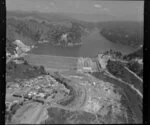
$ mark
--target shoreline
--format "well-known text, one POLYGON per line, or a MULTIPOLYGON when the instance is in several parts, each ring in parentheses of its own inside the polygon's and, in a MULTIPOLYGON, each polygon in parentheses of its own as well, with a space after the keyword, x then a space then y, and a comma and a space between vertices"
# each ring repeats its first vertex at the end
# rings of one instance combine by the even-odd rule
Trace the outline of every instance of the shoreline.
POLYGON ((28 54, 24 56, 26 57, 27 56, 35 56, 48 57, 54 57, 58 58, 56 57, 61 58, 68 58, 77 59, 83 56, 76 57, 72 56, 59 56, 51 55, 39 54, 27 53, 28 54))

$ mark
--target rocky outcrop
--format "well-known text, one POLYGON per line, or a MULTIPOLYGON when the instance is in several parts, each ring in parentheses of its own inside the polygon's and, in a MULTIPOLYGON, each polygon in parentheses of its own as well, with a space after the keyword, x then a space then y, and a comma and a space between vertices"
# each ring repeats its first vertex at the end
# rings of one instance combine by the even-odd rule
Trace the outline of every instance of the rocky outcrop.
POLYGON ((31 48, 35 47, 34 46, 30 46, 32 47, 25 45, 22 41, 18 40, 16 40, 11 44, 14 44, 15 47, 13 48, 11 54, 8 49, 8 52, 6 49, 7 53, 6 51, 7 62, 6 60, 7 63, 12 60, 23 57, 27 54, 27 52, 31 50, 31 48))

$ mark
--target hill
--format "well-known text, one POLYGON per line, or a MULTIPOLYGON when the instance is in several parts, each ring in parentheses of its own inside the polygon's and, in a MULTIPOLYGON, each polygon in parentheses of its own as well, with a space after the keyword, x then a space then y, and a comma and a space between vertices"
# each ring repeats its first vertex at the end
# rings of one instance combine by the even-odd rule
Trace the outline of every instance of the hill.
POLYGON ((70 17, 56 13, 48 13, 28 12, 19 12, 13 11, 7 13, 7 39, 9 39, 11 41, 18 39, 22 41, 26 44, 29 45, 27 44, 31 45, 39 43, 45 43, 45 41, 53 45, 68 46, 81 45, 81 38, 82 36, 87 34, 95 25, 94 24, 81 21, 79 21, 70 17))
POLYGON ((11 82, 16 80, 17 79, 28 79, 36 77, 41 75, 45 75, 47 74, 43 66, 35 66, 28 64, 28 62, 22 58, 21 58, 17 60, 23 61, 22 62, 21 64, 17 64, 13 61, 10 61, 6 66, 6 81, 8 82, 12 81, 11 82))
POLYGON ((100 32, 104 37, 112 42, 121 44, 128 45, 132 47, 137 48, 141 45, 143 44, 143 22, 127 21, 126 22, 122 21, 110 21, 106 22, 100 22, 99 24, 100 32))
POLYGON ((39 19, 44 20, 46 20, 52 22, 56 21, 61 22, 66 22, 75 21, 75 19, 66 15, 65 15, 61 13, 62 14, 58 13, 51 13, 53 12, 49 13, 45 13, 34 11, 29 12, 27 11, 7 11, 7 17, 18 17, 23 18, 30 17, 39 19))

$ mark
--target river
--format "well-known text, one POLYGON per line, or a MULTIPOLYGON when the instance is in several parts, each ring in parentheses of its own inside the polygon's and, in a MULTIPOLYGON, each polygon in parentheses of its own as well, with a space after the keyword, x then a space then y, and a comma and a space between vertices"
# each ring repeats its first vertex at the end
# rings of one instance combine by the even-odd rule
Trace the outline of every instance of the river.
POLYGON ((93 57, 97 55, 99 53, 104 52, 111 49, 114 50, 116 50, 122 52, 123 54, 127 54, 132 52, 136 49, 134 49, 128 46, 118 44, 111 42, 103 37, 103 36, 99 34, 99 30, 98 29, 94 29, 90 34, 85 37, 82 38, 83 45, 82 46, 66 48, 56 46, 52 46, 52 45, 47 43, 41 44, 36 48, 32 49, 30 53, 34 54, 47 55, 63 56, 76 57, 93 57))

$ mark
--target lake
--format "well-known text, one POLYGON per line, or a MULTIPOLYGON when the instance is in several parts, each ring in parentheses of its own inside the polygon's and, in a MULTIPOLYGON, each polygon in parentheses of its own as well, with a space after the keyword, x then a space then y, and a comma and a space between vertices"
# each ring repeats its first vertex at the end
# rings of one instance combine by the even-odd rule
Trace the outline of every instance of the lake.
POLYGON ((93 57, 97 55, 99 53, 104 52, 111 49, 114 50, 116 50, 122 52, 123 54, 127 54, 132 52, 136 49, 131 47, 119 44, 118 44, 111 42, 103 37, 103 36, 99 34, 99 30, 98 29, 94 29, 88 36, 82 38, 83 45, 82 46, 66 48, 61 47, 57 46, 52 46, 52 45, 47 43, 41 44, 38 47, 31 50, 30 53, 44 55, 50 55, 61 56, 78 57, 93 57))

